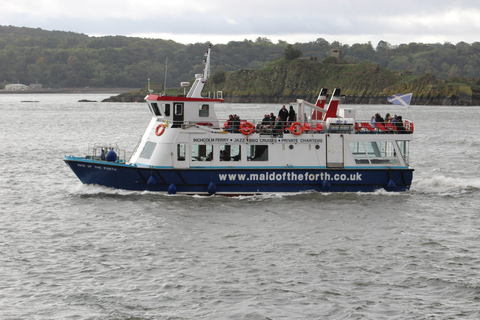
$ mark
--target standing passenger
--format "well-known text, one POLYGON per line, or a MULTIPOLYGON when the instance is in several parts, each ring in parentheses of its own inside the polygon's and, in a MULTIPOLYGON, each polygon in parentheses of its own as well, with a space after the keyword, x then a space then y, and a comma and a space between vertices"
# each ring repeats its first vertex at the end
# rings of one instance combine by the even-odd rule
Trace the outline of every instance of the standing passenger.
POLYGON ((296 121, 296 116, 295 112, 292 105, 291 107, 290 105, 288 116, 288 120, 289 124, 290 124, 296 121))
POLYGON ((281 119, 279 120, 284 122, 288 120, 287 119, 289 115, 289 113, 284 104, 278 114, 278 117, 281 119))

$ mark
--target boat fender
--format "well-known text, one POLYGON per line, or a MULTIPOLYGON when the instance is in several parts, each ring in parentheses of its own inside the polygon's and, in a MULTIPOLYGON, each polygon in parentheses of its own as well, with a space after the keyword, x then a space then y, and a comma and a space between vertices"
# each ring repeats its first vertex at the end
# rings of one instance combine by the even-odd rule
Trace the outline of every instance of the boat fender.
POLYGON ((176 186, 174 185, 176 184, 171 183, 168 188, 167 190, 168 194, 176 194, 177 190, 176 186))
POLYGON ((152 186, 152 185, 156 185, 157 184, 156 179, 152 176, 150 176, 147 182, 147 185, 152 186))
POLYGON ((207 190, 210 195, 214 195, 216 192, 216 186, 214 182, 210 182, 208 186, 207 190))
POLYGON ((394 191, 397 187, 395 183, 392 179, 390 179, 387 184, 385 188, 386 191, 394 191))
POLYGON ((113 150, 109 150, 111 151, 108 151, 105 157, 105 160, 111 162, 115 162, 117 159, 117 155, 113 150))
POLYGON ((255 128, 255 127, 252 123, 248 122, 242 122, 240 126, 240 129, 241 133, 248 136, 248 135, 252 134, 255 128))
POLYGON ((290 127, 290 131, 295 135, 299 135, 303 133, 304 129, 302 125, 298 122, 294 122, 290 127))
POLYGON ((329 181, 325 180, 323 181, 322 182, 322 191, 325 192, 330 192, 331 190, 331 185, 329 181))

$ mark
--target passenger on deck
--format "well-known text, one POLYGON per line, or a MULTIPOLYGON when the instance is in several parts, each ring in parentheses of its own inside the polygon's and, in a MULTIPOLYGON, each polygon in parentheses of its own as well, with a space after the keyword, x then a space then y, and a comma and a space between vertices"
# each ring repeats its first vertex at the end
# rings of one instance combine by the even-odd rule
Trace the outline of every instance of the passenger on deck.
POLYGON ((406 132, 406 128, 404 126, 402 116, 398 116, 397 118, 397 122, 395 124, 397 128, 398 133, 403 134, 407 133, 406 132))
POLYGON ((228 119, 226 127, 227 131, 231 133, 234 132, 234 120, 233 115, 229 115, 229 119, 228 119))
POLYGON ((290 106, 288 116, 288 123, 290 124, 296 121, 296 114, 293 108, 293 106, 290 106))
POLYGON ((275 124, 276 118, 277 117, 275 117, 273 112, 271 112, 270 115, 270 126, 273 128, 275 124))
POLYGON ((235 114, 233 116, 233 124, 234 132, 239 132, 240 126, 241 121, 239 116, 235 114))
POLYGON ((267 114, 265 114, 263 119, 262 120, 261 124, 257 125, 257 132, 266 133, 270 127, 271 122, 270 121, 270 116, 267 114))
POLYGON ((275 125, 273 129, 273 135, 275 136, 280 135, 282 134, 284 129, 283 130, 284 125, 283 127, 284 122, 282 121, 280 117, 277 117, 275 125))
POLYGON ((261 124, 262 126, 266 126, 270 125, 270 116, 267 114, 265 114, 263 119, 262 120, 261 124))
POLYGON ((382 125, 385 121, 384 120, 378 112, 375 116, 375 122, 378 123, 382 123, 382 125))
POLYGON ((283 105, 278 114, 278 117, 280 117, 280 121, 286 122, 288 118, 289 114, 288 110, 286 109, 285 105, 283 105))
MULTIPOLYGON (((286 125, 289 113, 285 106, 286 105, 283 105, 278 114, 278 118, 276 119, 280 118, 280 120, 275 120, 278 122, 280 122, 282 132, 284 129, 284 128, 286 125)), ((275 125, 275 129, 277 126, 277 122, 275 125)))
POLYGON ((374 128, 376 127, 376 123, 375 116, 372 116, 371 121, 370 119, 370 123, 373 129, 374 128))

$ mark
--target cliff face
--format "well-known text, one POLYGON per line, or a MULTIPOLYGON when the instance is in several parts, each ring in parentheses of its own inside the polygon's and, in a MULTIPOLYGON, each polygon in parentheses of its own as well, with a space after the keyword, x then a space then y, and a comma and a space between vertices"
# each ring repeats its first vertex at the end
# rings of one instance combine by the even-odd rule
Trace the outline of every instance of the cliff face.
POLYGON ((413 92, 412 105, 480 105, 480 88, 478 82, 470 79, 456 79, 455 83, 444 80, 438 80, 432 75, 410 76, 412 75, 403 76, 377 65, 365 63, 359 64, 335 64, 315 63, 304 61, 295 61, 288 63, 279 63, 262 70, 245 70, 229 73, 224 83, 216 86, 216 90, 222 90, 227 102, 236 103, 279 103, 301 99, 309 101, 315 101, 321 87, 325 87, 331 89, 340 87, 345 98, 341 103, 346 104, 387 104, 387 97, 399 93, 406 93, 413 92))
MULTIPOLYGON (((341 104, 387 104, 387 97, 395 94, 413 92, 412 105, 478 106, 480 105, 480 81, 471 79, 455 79, 455 82, 442 79, 437 79, 431 74, 416 76, 398 74, 374 64, 365 63, 357 64, 331 64, 297 60, 288 62, 282 61, 270 65, 266 68, 259 70, 244 70, 226 73, 226 79, 223 83, 213 85, 211 79, 207 82, 204 91, 222 91, 226 102, 233 103, 287 103, 302 99, 312 102, 316 101, 320 88, 329 88, 329 94, 336 88, 341 88, 341 92, 345 97, 341 104)), ((109 98, 103 101, 133 102, 143 102, 148 90, 144 89, 136 92, 132 92, 109 98)), ((177 94, 175 90, 170 90, 169 95, 183 94, 183 89, 179 88, 177 94)))

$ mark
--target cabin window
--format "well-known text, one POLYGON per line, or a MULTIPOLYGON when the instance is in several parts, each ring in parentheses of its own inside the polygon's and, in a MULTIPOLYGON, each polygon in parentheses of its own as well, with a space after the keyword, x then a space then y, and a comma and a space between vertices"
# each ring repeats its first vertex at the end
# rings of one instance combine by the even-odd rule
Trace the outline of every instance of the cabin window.
POLYGON ((397 141, 397 144, 404 159, 406 165, 409 165, 409 141, 397 141))
POLYGON ((399 164, 399 160, 396 153, 394 145, 391 141, 359 141, 355 142, 349 142, 349 146, 352 154, 357 164, 399 164))
POLYGON ((220 151, 219 155, 220 157, 220 161, 240 161, 241 159, 241 146, 239 145, 221 145, 220 147, 220 151))
POLYGON ((200 105, 199 106, 199 117, 208 117, 209 115, 209 105, 207 104, 202 104, 200 105))
POLYGON ((157 103, 151 103, 151 107, 152 111, 156 116, 160 116, 161 114, 157 103))
POLYGON ((150 159, 152 155, 154 150, 156 147, 157 143, 151 142, 152 141, 147 141, 139 157, 142 158, 146 159, 150 159))
POLYGON ((268 145, 249 145, 247 149, 247 157, 248 161, 268 161, 268 145))
POLYGON ((191 148, 191 157, 192 161, 212 161, 213 157, 213 146, 211 145, 192 145, 191 148))
POLYGON ((163 112, 164 110, 164 115, 168 117, 169 115, 170 117, 170 104, 162 104, 163 112))
POLYGON ((177 144, 177 161, 185 161, 186 157, 186 144, 177 144))

